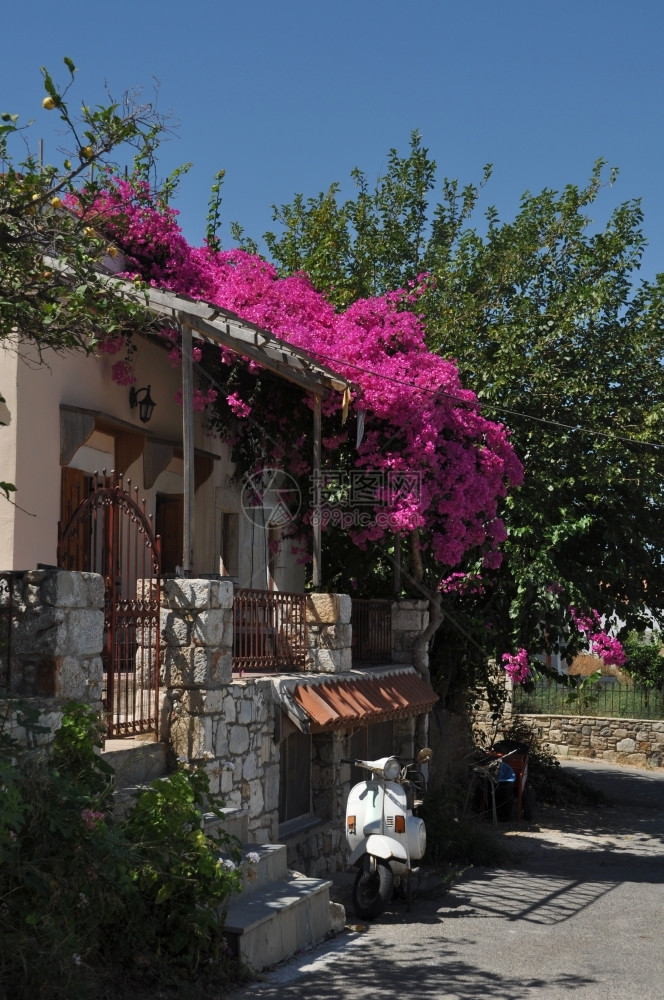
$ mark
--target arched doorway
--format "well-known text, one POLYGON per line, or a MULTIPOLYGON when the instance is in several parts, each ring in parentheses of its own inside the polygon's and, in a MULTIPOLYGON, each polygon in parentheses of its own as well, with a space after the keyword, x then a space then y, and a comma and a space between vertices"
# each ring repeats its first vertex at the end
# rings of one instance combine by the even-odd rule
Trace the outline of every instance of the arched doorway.
POLYGON ((130 483, 125 486, 121 477, 105 474, 92 476, 89 493, 78 505, 66 522, 59 523, 58 568, 99 573, 105 580, 104 645, 102 656, 104 671, 104 707, 108 736, 112 738, 158 732, 160 566, 160 545, 145 507, 145 501, 139 502, 137 488, 132 493, 130 483))

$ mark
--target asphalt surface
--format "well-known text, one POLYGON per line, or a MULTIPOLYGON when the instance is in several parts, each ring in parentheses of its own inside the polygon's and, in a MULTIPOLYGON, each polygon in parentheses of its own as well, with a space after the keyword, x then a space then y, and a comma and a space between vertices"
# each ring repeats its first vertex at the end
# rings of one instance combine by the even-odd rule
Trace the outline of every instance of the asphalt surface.
MULTIPOLYGON (((431 877, 408 913, 405 903, 395 903, 381 918, 367 925, 357 923, 348 904, 347 929, 334 939, 266 973, 260 981, 233 995, 233 1000, 320 1000, 414 996, 444 1000, 561 1000, 573 995, 576 1000, 664 1000, 664 770, 651 771, 575 761, 566 765, 611 797, 612 803, 599 809, 568 811, 539 808, 533 824, 515 822, 500 830, 514 860, 502 869, 471 868, 448 892, 431 877)), ((348 903, 351 876, 341 875, 336 879, 332 897, 348 903)))

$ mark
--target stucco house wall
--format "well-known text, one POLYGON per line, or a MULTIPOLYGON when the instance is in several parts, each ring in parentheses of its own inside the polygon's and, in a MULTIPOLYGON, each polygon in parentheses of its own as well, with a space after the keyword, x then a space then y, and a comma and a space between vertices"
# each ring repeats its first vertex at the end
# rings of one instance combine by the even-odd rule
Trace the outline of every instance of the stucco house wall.
MULTIPOLYGON (((181 383, 181 371, 170 367, 166 350, 150 339, 133 338, 138 345, 134 364, 137 388, 150 384, 156 406, 149 424, 141 424, 137 408, 129 409, 129 388, 113 382, 110 368, 122 355, 47 354, 41 359, 23 344, 20 353, 6 346, 0 351, 0 391, 5 398, 0 417, 6 426, 0 428, 0 478, 17 486, 16 505, 0 504, 0 569, 33 570, 38 564, 55 565, 57 560, 57 526, 60 518, 61 446, 62 440, 61 409, 79 408, 98 415, 94 431, 64 464, 89 474, 118 468, 117 439, 134 431, 148 443, 170 442, 179 447, 182 440, 182 407, 174 400, 181 383)), ((195 414, 195 448, 207 455, 212 474, 196 489, 194 575, 229 572, 222 564, 222 525, 230 514, 234 553, 232 574, 240 586, 264 588, 268 585, 268 534, 242 513, 241 486, 237 480, 228 445, 208 429, 204 414, 195 414)), ((174 454, 152 484, 146 487, 143 452, 139 452, 122 473, 146 500, 146 512, 154 517, 158 494, 183 494, 183 459, 174 454)), ((305 571, 289 557, 289 547, 285 544, 276 559, 275 582, 278 590, 302 592, 305 571)))

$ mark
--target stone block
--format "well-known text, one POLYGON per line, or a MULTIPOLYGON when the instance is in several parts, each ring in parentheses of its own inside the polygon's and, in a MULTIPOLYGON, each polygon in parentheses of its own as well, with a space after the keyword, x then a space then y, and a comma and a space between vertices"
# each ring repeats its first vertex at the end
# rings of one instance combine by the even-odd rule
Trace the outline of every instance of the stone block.
POLYGON ((161 637, 164 645, 168 647, 187 647, 191 645, 191 634, 193 625, 193 621, 191 617, 187 612, 177 611, 170 611, 165 614, 162 612, 160 619, 161 637))
POLYGON ((242 764, 242 777, 246 780, 250 781, 256 778, 259 773, 257 757, 255 753, 248 753, 242 764))
POLYGON ((180 648, 168 647, 162 650, 162 660, 160 666, 160 684, 168 688, 192 686, 192 664, 193 650, 189 647, 180 648))
POLYGON ((214 580, 210 582, 210 597, 211 607, 232 610, 233 604, 233 598, 234 590, 232 580, 214 580))
POLYGON ((306 598, 306 618, 308 624, 351 624, 352 602, 349 595, 341 594, 330 594, 320 593, 318 594, 308 594, 306 598))
POLYGON ((325 625, 321 624, 307 627, 307 634, 306 641, 308 647, 314 647, 332 649, 339 649, 351 646, 352 638, 352 626, 349 624, 338 624, 332 625, 325 625))
POLYGON ((616 743, 616 751, 620 753, 632 753, 636 748, 636 741, 630 738, 626 738, 621 740, 616 743))
POLYGON ((220 648, 224 643, 224 635, 227 625, 227 613, 222 609, 216 608, 200 612, 195 619, 192 630, 192 640, 195 645, 220 648))
POLYGON ((200 686, 207 688, 215 688, 224 687, 230 682, 232 675, 232 664, 230 651, 218 650, 211 648, 193 647, 193 662, 195 682, 200 686))
POLYGON ((224 762, 229 755, 228 736, 228 726, 225 720, 218 715, 212 716, 213 752, 217 760, 224 762))
POLYGON ((392 611, 392 630, 397 632, 404 631, 412 631, 419 632, 423 630, 423 618, 422 613, 418 610, 411 610, 401 607, 392 611))
POLYGON ((238 720, 240 724, 247 725, 253 721, 254 721, 253 702, 247 698, 243 698, 239 703, 238 708, 238 720))
POLYGON ((190 714, 195 715, 203 714, 206 715, 220 715, 223 711, 223 691, 212 689, 186 689, 182 691, 180 701, 183 709, 190 714))
POLYGON ((207 753, 212 751, 211 726, 210 716, 191 716, 183 711, 171 724, 171 740, 176 757, 191 761, 204 760, 207 753))
POLYGON ((162 604, 173 610, 204 610, 211 607, 211 581, 196 579, 174 579, 164 581, 162 588, 162 604))
POLYGON ((261 817, 264 809, 264 799, 262 787, 260 782, 256 780, 250 783, 249 808, 249 818, 261 817))
POLYGON ((307 649, 306 668, 309 672, 316 673, 324 673, 328 674, 341 672, 343 668, 341 664, 341 650, 321 649, 307 649))
POLYGON ((278 809, 279 803, 279 794, 280 770, 278 764, 270 764, 264 768, 264 787, 265 809, 269 811, 278 809))
POLYGON ((99 609, 103 607, 104 601, 104 580, 99 574, 78 572, 59 571, 48 574, 41 585, 41 599, 45 605, 56 607, 79 608, 95 607, 99 609))
MULTIPOLYGON (((62 657, 57 662, 57 668, 55 672, 55 696, 64 699, 72 699, 88 703, 92 700, 100 700, 102 679, 98 677, 96 686, 97 696, 93 698, 91 689, 93 685, 87 671, 82 670, 82 661, 77 657, 62 657)), ((94 661, 101 666, 101 658, 94 661)))
POLYGON ((101 609, 80 608, 71 610, 67 617, 67 641, 68 649, 62 652, 80 656, 100 654, 103 648, 104 636, 104 613, 101 609))
POLYGON ((249 733, 246 726, 236 725, 229 727, 229 750, 231 754, 244 754, 249 748, 249 733))

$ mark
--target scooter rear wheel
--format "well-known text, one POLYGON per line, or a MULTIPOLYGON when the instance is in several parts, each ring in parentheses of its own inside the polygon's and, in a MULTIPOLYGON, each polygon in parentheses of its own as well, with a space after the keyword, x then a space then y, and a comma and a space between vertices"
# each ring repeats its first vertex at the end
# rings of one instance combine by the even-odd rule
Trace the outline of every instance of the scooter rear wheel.
POLYGON ((360 869, 355 881, 352 894, 353 906, 356 914, 363 919, 371 919, 380 915, 392 898, 394 883, 393 873, 388 863, 381 859, 376 859, 375 871, 360 869))

